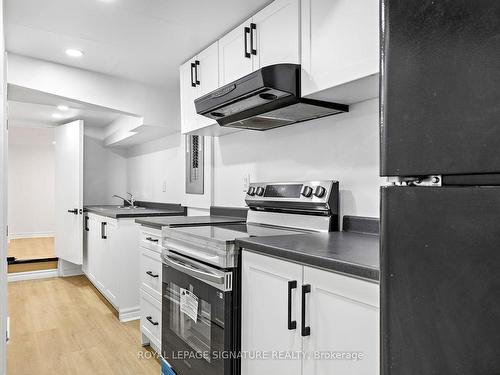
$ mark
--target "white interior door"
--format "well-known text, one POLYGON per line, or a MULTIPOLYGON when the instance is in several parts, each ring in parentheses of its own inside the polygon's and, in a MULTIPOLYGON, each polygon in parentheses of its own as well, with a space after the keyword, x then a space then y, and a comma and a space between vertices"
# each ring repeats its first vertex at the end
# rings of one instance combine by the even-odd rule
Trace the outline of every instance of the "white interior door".
POLYGON ((59 126, 55 128, 55 251, 57 257, 75 264, 81 265, 83 261, 83 125, 83 121, 79 120, 59 126))

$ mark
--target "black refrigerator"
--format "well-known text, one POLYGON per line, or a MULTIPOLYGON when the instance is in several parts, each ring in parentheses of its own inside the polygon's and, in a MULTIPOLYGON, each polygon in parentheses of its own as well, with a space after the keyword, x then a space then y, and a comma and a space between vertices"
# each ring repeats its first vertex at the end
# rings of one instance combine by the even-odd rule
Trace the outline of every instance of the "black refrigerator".
POLYGON ((381 176, 388 176, 388 185, 381 188, 381 375, 500 375, 500 0, 381 0, 381 89, 380 102, 381 176))

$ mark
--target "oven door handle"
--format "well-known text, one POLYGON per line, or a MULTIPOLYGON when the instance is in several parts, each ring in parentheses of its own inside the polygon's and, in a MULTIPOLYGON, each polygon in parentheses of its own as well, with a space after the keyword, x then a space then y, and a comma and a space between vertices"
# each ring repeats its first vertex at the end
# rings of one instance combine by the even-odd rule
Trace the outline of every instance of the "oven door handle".
POLYGON ((174 258, 168 255, 164 255, 163 260, 165 264, 177 270, 185 273, 193 277, 212 282, 218 284, 224 284, 224 280, 225 280, 224 276, 216 275, 212 273, 203 271, 197 268, 189 266, 189 264, 182 262, 180 262, 174 258))

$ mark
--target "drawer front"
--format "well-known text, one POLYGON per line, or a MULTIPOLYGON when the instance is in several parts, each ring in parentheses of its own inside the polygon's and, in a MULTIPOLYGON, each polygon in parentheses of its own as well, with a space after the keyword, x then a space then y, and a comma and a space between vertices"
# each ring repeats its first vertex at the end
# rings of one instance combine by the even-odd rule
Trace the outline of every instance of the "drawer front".
POLYGON ((161 306, 161 302, 157 300, 144 291, 141 291, 141 332, 149 338, 155 344, 157 348, 161 348, 161 326, 162 322, 161 319, 162 315, 161 306))
POLYGON ((162 243, 161 230, 157 230, 149 228, 142 227, 140 237, 140 246, 151 250, 160 253, 162 248, 161 245, 162 243))
POLYGON ((162 287, 162 267, 161 254, 145 248, 141 248, 141 264, 140 268, 141 276, 141 289, 147 292, 160 301, 161 301, 162 287))

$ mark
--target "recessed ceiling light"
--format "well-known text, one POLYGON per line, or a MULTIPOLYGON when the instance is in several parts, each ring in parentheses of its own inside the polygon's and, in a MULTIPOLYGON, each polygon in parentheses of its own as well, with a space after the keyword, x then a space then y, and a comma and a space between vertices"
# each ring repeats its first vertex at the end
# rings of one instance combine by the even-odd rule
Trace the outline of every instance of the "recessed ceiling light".
POLYGON ((64 111, 68 111, 69 109, 70 108, 66 105, 59 105, 57 106, 58 110, 64 111))
POLYGON ((63 117, 63 115, 59 113, 54 113, 53 112, 52 117, 55 118, 59 119, 63 117))
POLYGON ((83 51, 76 49, 66 49, 66 54, 71 57, 82 57, 84 53, 83 52, 83 51))

